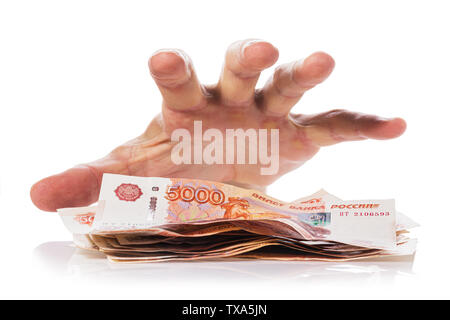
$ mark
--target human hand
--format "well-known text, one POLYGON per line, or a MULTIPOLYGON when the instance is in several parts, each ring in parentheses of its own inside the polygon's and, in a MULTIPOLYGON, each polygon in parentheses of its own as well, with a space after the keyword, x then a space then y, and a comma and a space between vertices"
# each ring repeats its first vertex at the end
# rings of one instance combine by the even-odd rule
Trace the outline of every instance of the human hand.
POLYGON ((352 140, 395 138, 403 133, 406 127, 405 121, 399 118, 389 119, 341 110, 335 110, 313 115, 291 114, 290 110, 306 91, 325 80, 333 70, 334 61, 327 53, 317 52, 301 61, 296 61, 279 66, 262 89, 254 90, 261 71, 273 65, 278 59, 278 50, 268 42, 251 40, 235 42, 227 50, 225 62, 219 82, 213 86, 204 86, 199 83, 190 60, 181 50, 162 50, 155 53, 149 60, 150 71, 163 97, 162 112, 153 119, 143 134, 113 150, 109 155, 96 161, 77 166, 62 173, 48 177, 36 183, 31 189, 31 198, 35 205, 42 210, 54 211, 58 208, 84 206, 97 201, 103 173, 112 173, 141 176, 193 178, 225 182, 241 186, 263 189, 284 174, 297 168, 316 154, 321 147, 352 140), (194 120, 201 120, 203 129, 214 128, 223 132, 227 129, 239 128, 248 129, 279 129, 279 171, 272 175, 261 175, 261 164, 175 164, 171 159, 171 152, 176 142, 171 141, 171 134, 175 129, 184 128, 192 132, 194 120))

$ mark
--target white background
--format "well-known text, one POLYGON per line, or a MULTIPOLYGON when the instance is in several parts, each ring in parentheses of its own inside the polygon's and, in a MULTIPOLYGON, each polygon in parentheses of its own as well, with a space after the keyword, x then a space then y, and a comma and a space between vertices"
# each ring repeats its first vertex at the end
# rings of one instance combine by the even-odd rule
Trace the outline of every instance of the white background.
MULTIPOLYGON (((249 299, 264 298, 450 298, 450 280, 448 246, 450 215, 448 208, 450 159, 448 149, 450 105, 449 90, 450 53, 448 37, 450 26, 448 1, 203 1, 0 1, 0 247, 0 298, 245 298, 249 299), (421 223, 418 250, 414 261, 341 263, 214 263, 168 264, 121 268, 107 264, 101 257, 88 257, 69 247, 70 236, 55 213, 40 212, 29 200, 29 187, 37 180, 75 165, 101 157, 117 145, 141 133, 160 108, 160 96, 148 73, 147 58, 158 48, 180 47, 190 55, 203 82, 212 83, 218 78, 225 49, 233 41, 246 38, 262 38, 275 44, 280 50, 280 63, 298 59, 320 49, 329 53, 336 59, 336 68, 329 79, 306 95, 293 112, 313 113, 338 107, 385 116, 401 116, 407 120, 408 128, 404 136, 392 141, 368 141, 343 144, 322 150, 314 159, 271 186, 268 193, 283 200, 292 200, 311 193, 322 187, 343 198, 396 198, 398 209, 421 223)), ((261 83, 268 78, 269 71, 262 74, 261 83)))

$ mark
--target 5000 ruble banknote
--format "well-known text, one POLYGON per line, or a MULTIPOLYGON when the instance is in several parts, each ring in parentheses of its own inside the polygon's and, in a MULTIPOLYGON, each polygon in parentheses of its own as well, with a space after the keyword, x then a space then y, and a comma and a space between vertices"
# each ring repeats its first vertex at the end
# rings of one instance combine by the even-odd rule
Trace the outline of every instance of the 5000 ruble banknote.
POLYGON ((60 209, 60 214, 65 224, 74 235, 74 239, 79 246, 99 249, 108 254, 113 261, 132 261, 195 260, 207 258, 229 257, 252 258, 264 256, 284 260, 292 260, 294 256, 313 259, 346 259, 381 254, 408 254, 414 252, 415 243, 406 237, 406 229, 416 226, 414 222, 396 211, 394 200, 372 200, 344 201, 322 190, 308 197, 289 203, 278 200, 258 191, 241 188, 217 182, 191 179, 140 177, 104 174, 98 205, 93 207, 60 209), (197 238, 196 245, 186 239, 197 238), (348 251, 338 250, 339 245, 348 251), (220 246, 214 244, 220 240, 220 246))

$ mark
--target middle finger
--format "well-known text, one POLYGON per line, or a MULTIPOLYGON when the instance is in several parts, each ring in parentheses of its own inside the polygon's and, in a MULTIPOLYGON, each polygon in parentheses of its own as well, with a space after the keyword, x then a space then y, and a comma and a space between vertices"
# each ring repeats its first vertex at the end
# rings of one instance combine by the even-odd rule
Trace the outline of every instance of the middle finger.
POLYGON ((273 65, 278 60, 278 51, 274 46, 267 42, 259 40, 245 40, 233 43, 228 49, 225 58, 225 62, 218 85, 221 101, 223 104, 231 106, 246 106, 253 103, 255 88, 257 82, 261 71, 273 65))

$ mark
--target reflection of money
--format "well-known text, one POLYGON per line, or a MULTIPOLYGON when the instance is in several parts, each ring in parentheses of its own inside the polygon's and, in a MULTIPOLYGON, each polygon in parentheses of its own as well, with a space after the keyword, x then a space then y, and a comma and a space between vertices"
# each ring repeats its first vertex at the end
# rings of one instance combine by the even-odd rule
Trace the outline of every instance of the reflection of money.
POLYGON ((288 204, 257 191, 240 188, 217 182, 190 179, 133 177, 118 175, 104 174, 98 207, 63 209, 59 210, 66 226, 76 235, 75 239, 79 246, 102 250, 112 261, 129 262, 142 262, 176 260, 193 260, 231 257, 240 258, 270 258, 283 260, 324 259, 346 260, 378 255, 407 254, 414 252, 414 245, 407 237, 405 231, 413 223, 404 217, 397 219, 393 200, 343 201, 323 191, 288 204), (92 226, 80 228, 79 223, 88 221, 92 226))

